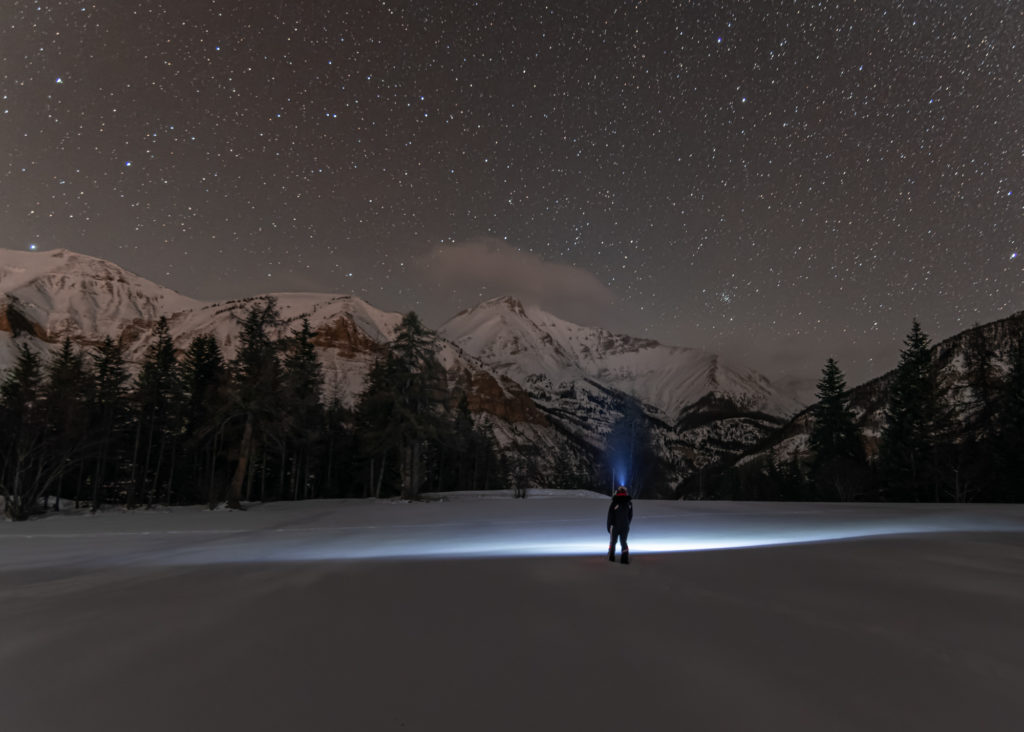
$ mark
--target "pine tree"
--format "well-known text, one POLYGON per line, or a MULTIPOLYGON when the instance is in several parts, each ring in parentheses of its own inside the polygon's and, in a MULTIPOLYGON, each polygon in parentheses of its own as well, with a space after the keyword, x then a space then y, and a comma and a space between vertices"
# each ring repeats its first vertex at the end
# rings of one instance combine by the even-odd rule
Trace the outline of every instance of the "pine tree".
POLYGON ((18 347, 15 363, 0 387, 0 399, 17 425, 27 422, 40 405, 43 375, 40 357, 26 344, 22 343, 18 347))
POLYGON ((1018 335, 1012 344, 1008 356, 1008 369, 1000 391, 1001 408, 997 411, 995 450, 1000 489, 997 497, 1002 500, 1018 502, 1024 501, 1024 422, 1024 335, 1018 335))
POLYGON ((40 359, 25 343, 18 347, 15 363, 0 386, 0 424, 4 437, 0 450, 0 482, 4 499, 4 513, 13 520, 24 520, 39 509, 38 500, 47 485, 43 471, 46 465, 44 440, 45 424, 42 418, 42 389, 43 373, 40 359))
POLYGON ((239 349, 231 365, 235 404, 234 414, 242 421, 242 431, 239 441, 239 458, 228 490, 227 505, 232 508, 241 508, 242 489, 265 444, 272 438, 280 438, 281 366, 278 356, 279 346, 272 333, 281 325, 276 299, 269 297, 249 308, 242 322, 239 349))
POLYGON ((478 425, 470 409, 468 395, 463 391, 460 395, 452 416, 447 422, 440 422, 438 433, 437 465, 433 466, 430 483, 437 490, 486 490, 503 485, 501 462, 492 436, 482 425, 478 425))
POLYGON ((76 351, 69 338, 65 336, 59 349, 53 355, 46 369, 46 378, 44 388, 48 410, 48 421, 58 429, 69 426, 79 415, 75 411, 84 409, 83 400, 89 396, 88 380, 90 376, 86 369, 85 361, 80 352, 76 351))
POLYGON ((82 354, 73 348, 70 338, 65 337, 46 368, 46 377, 43 387, 46 412, 46 422, 51 434, 51 443, 56 456, 56 463, 61 468, 56 489, 55 510, 59 510, 59 499, 64 495, 65 476, 77 472, 78 478, 74 495, 76 508, 81 498, 82 474, 88 435, 89 406, 91 399, 91 375, 88 371, 82 354))
POLYGON ((322 466, 323 472, 323 497, 336 497, 354 495, 349 480, 342 482, 341 478, 352 474, 352 457, 354 453, 353 438, 349 427, 351 423, 351 415, 338 395, 334 395, 327 404, 324 413, 324 429, 322 466))
POLYGON ((216 340, 212 334, 200 334, 193 339, 185 353, 181 367, 181 378, 185 401, 185 428, 188 435, 204 438, 214 426, 214 417, 220 410, 225 397, 226 371, 224 360, 216 340))
POLYGON ((477 437, 476 430, 469 407, 469 401, 467 395, 463 392, 455 409, 455 416, 450 429, 451 450, 449 462, 453 464, 450 472, 454 474, 454 488, 461 491, 476 489, 476 478, 479 469, 478 460, 481 456, 477 454, 477 437))
POLYGON ((429 468, 426 462, 430 453, 436 453, 440 424, 437 406, 445 396, 444 371, 436 357, 436 334, 424 327, 416 314, 411 312, 404 317, 386 354, 376 362, 367 379, 367 387, 360 399, 357 412, 363 454, 369 465, 371 493, 380 495, 386 480, 393 474, 397 476, 401 495, 410 500, 417 495, 429 468))
POLYGON ((124 448, 124 433, 128 411, 127 396, 128 375, 121 346, 107 335, 94 356, 92 399, 90 407, 92 433, 95 440, 92 510, 97 511, 101 506, 111 464, 116 472, 121 466, 121 459, 124 448))
MULTIPOLYGON (((127 503, 130 509, 134 504, 136 491, 141 491, 150 505, 155 498, 165 472, 173 463, 174 441, 177 434, 182 404, 182 387, 173 343, 166 318, 161 316, 154 331, 155 339, 146 352, 133 394, 136 417, 136 426, 133 453, 133 477, 130 484, 127 503)), ((170 493, 168 477, 168 503, 170 493)))
POLYGON ((323 433, 324 427, 324 409, 322 404, 323 372, 313 342, 313 333, 308 320, 304 316, 300 330, 293 332, 284 364, 283 379, 283 390, 288 442, 292 451, 291 494, 293 498, 309 498, 311 489, 310 478, 315 448, 323 433))
POLYGON ((357 451, 367 468, 364 496, 380 497, 383 493, 385 485, 390 483, 390 475, 395 471, 396 457, 401 441, 401 423, 399 417, 399 377, 396 361, 391 353, 387 352, 375 360, 367 376, 365 387, 357 402, 355 418, 357 451))
POLYGON ((425 327, 414 312, 409 312, 400 323, 390 349, 394 362, 393 374, 397 377, 398 387, 396 406, 400 424, 399 437, 399 471, 402 496, 408 500, 415 498, 419 493, 426 470, 424 447, 432 447, 431 441, 436 441, 439 419, 433 406, 444 397, 443 370, 436 358, 436 334, 425 327))
POLYGON ((915 319, 910 333, 907 337, 889 392, 880 446, 880 461, 890 498, 909 500, 938 500, 938 450, 943 428, 942 395, 936 366, 932 360, 929 340, 922 330, 919 322, 915 319))
POLYGON ((865 459, 861 438, 846 396, 846 384, 844 375, 833 358, 829 358, 822 372, 822 376, 817 385, 818 402, 813 409, 814 422, 809 438, 810 447, 814 454, 811 466, 811 475, 821 497, 848 500, 854 497, 858 480, 862 478, 865 459))
POLYGON ((191 473, 188 489, 198 491, 192 498, 199 498, 198 489, 205 486, 201 493, 212 508, 216 503, 220 493, 217 487, 218 452, 223 443, 222 423, 227 412, 227 375, 225 363, 215 337, 211 334, 200 334, 192 340, 185 354, 181 367, 181 378, 184 395, 183 432, 183 441, 186 454, 185 462, 191 473))

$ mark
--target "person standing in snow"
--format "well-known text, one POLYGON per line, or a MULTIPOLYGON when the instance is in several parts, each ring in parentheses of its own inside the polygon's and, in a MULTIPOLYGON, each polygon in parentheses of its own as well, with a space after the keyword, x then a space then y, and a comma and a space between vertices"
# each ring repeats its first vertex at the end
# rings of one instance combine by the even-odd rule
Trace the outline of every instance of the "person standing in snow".
POLYGON ((621 543, 621 563, 629 563, 629 551, 627 541, 628 534, 633 512, 631 499, 624 485, 620 486, 613 497, 608 512, 607 527, 611 537, 608 558, 610 562, 615 560, 616 543, 621 543))

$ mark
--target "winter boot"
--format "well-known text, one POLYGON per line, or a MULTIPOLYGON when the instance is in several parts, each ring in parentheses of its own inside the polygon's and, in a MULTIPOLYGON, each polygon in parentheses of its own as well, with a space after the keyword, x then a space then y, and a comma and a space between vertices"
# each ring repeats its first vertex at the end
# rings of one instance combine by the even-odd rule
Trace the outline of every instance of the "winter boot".
POLYGON ((629 554, 628 550, 623 550, 621 553, 621 563, 626 564, 630 563, 629 562, 629 554))
POLYGON ((609 548, 608 556, 608 560, 612 562, 614 562, 615 558, 615 550, 614 546, 609 548))

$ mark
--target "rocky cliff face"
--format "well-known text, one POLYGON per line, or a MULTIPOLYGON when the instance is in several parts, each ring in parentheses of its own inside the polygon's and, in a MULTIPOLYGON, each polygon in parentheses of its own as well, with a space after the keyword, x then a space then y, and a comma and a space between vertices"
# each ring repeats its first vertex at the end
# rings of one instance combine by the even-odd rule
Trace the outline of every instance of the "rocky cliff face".
POLYGON ((343 315, 334 320, 324 323, 316 330, 313 341, 317 348, 325 351, 332 350, 340 359, 351 359, 362 354, 377 354, 383 352, 383 346, 366 335, 356 324, 353 318, 348 315, 343 315))
POLYGON ((451 379, 459 391, 465 391, 470 412, 485 413, 510 423, 525 423, 548 428, 549 421, 525 391, 515 382, 504 377, 498 377, 486 371, 464 368, 451 379))
POLYGON ((11 299, 0 310, 0 332, 8 333, 13 337, 24 335, 30 335, 41 341, 54 342, 42 326, 24 315, 19 309, 15 300, 11 299))

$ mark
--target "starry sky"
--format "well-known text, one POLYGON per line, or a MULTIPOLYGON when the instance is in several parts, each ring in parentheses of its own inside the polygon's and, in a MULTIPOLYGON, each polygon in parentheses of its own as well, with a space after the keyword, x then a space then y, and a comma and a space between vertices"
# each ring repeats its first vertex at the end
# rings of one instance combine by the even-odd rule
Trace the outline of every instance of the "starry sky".
POLYGON ((277 290, 353 293, 386 310, 416 310, 431 327, 486 298, 514 294, 568 320, 722 353, 773 375, 817 376, 827 357, 836 356, 852 384, 891 369, 914 316, 935 340, 1024 308, 1024 4, 1012 0, 675 2, 347 0, 173 0, 84 2, 3 0, 0 11, 0 248, 45 250, 61 247, 105 258, 190 296, 213 300, 277 290))

